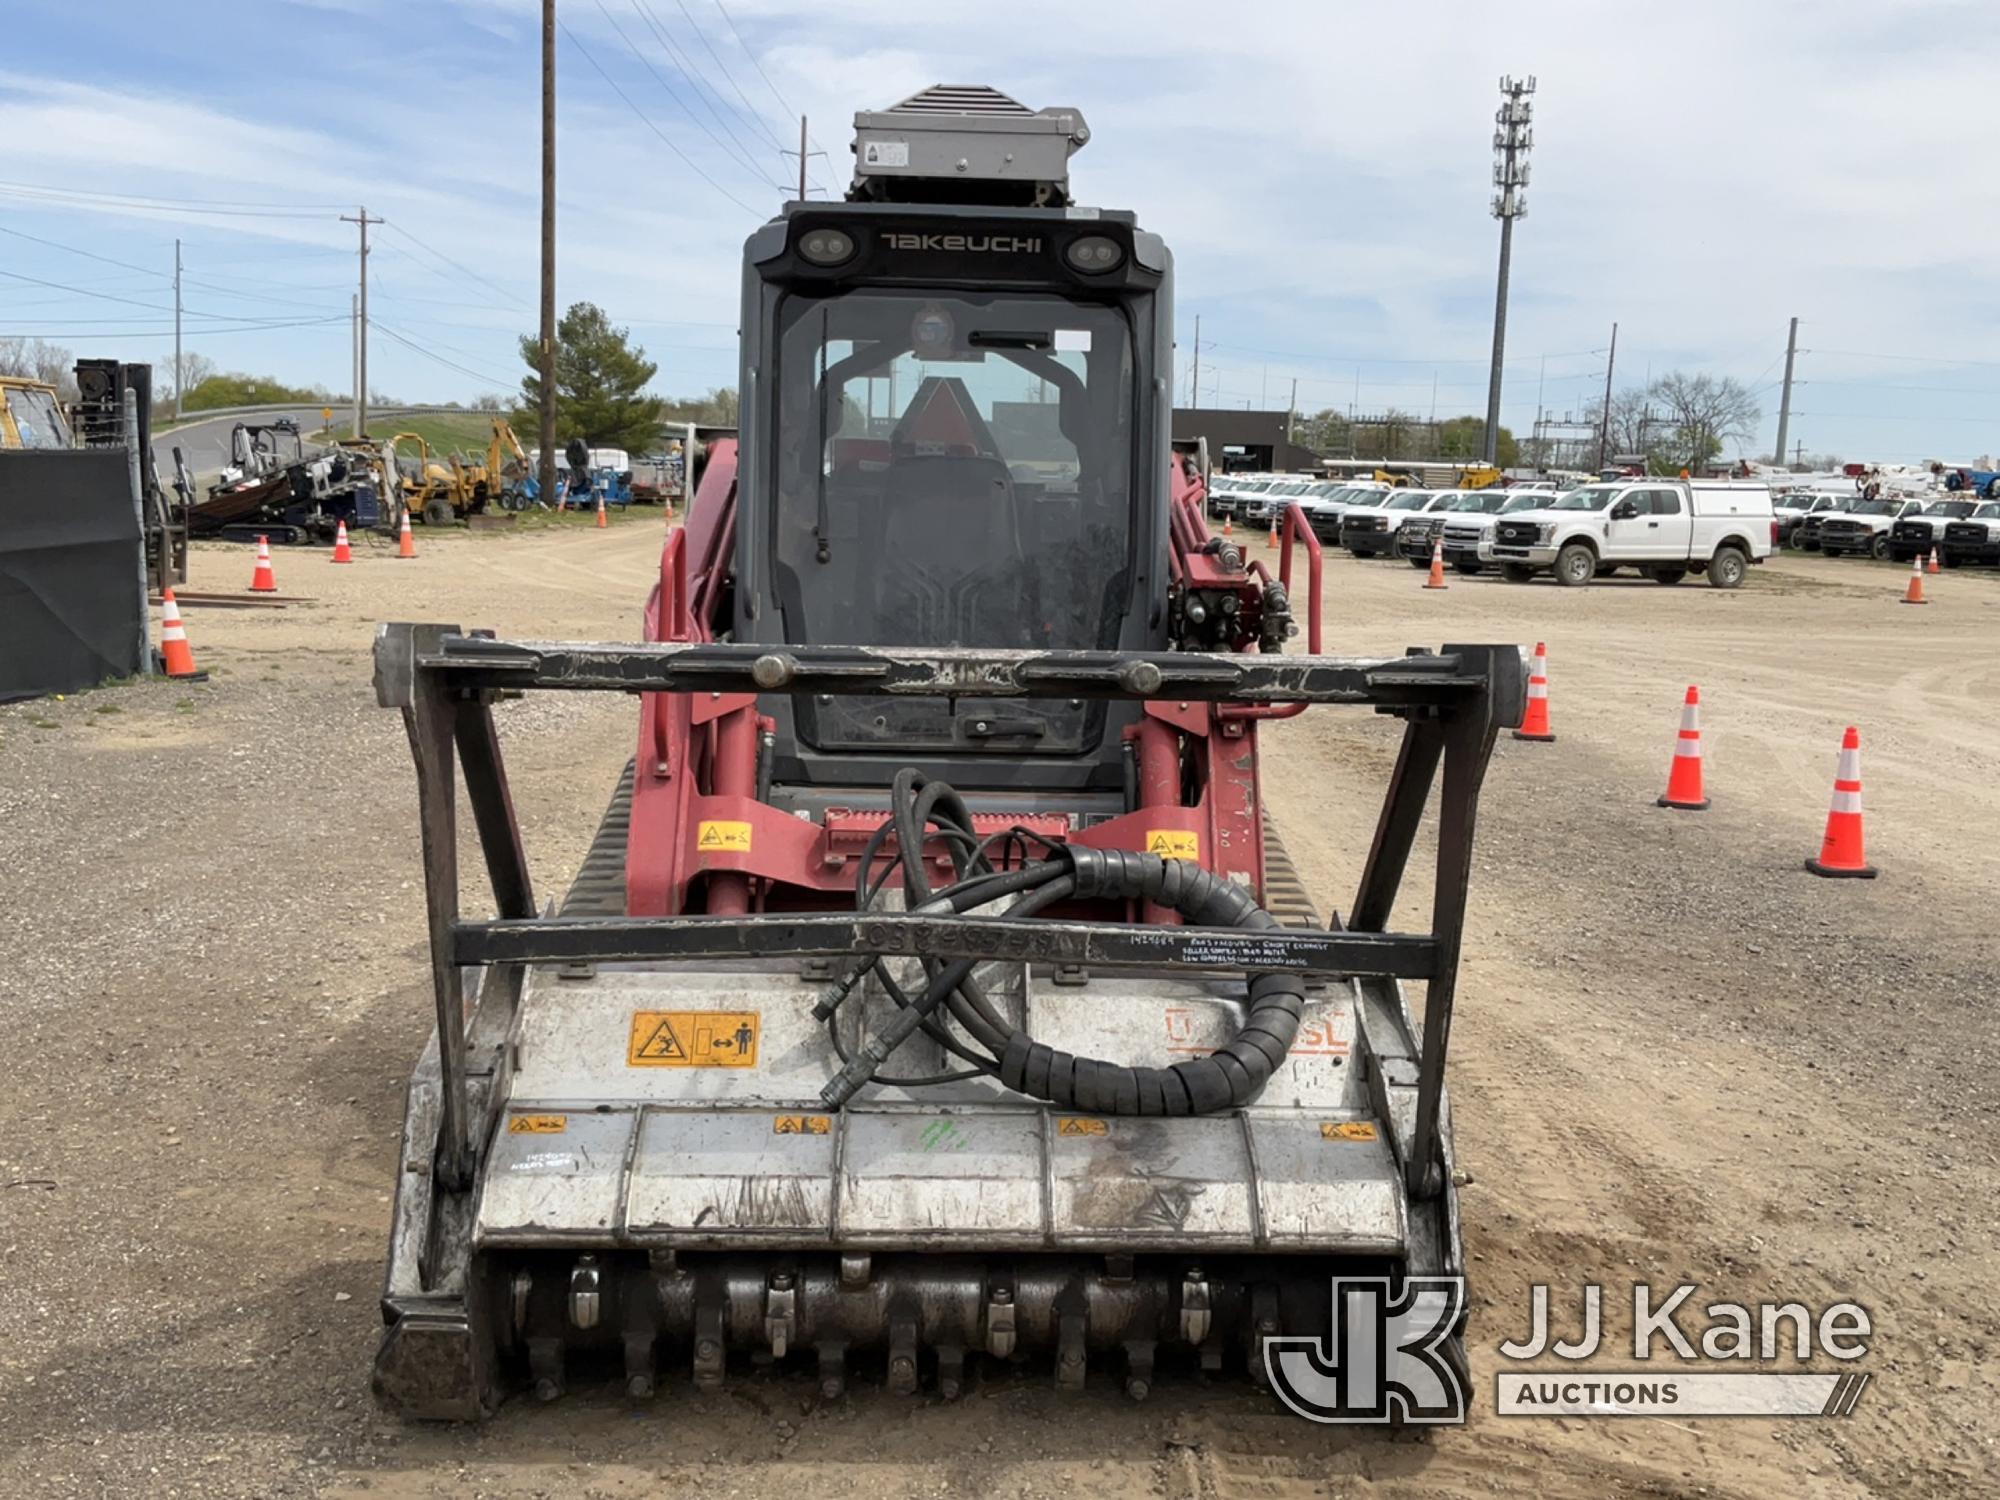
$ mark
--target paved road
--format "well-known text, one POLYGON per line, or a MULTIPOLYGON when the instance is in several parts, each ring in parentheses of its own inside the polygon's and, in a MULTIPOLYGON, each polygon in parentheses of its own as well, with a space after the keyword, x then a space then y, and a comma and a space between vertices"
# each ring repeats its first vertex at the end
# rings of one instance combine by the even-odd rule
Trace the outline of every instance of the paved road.
POLYGON ((268 424, 284 417, 296 421, 302 434, 317 430, 322 426, 320 406, 303 407, 257 414, 251 417, 225 416, 186 424, 155 436, 152 445, 156 464, 164 482, 170 482, 173 472, 173 448, 179 447, 190 470, 204 481, 216 474, 229 462, 231 432, 238 421, 268 424))

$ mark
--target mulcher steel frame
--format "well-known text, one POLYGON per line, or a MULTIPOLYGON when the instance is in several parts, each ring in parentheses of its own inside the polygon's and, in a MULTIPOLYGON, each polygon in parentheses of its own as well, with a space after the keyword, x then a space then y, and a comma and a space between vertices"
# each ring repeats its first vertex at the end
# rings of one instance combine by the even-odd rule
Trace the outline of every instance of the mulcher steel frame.
POLYGON ((1440 1116, 1479 791, 1498 731, 1522 720, 1526 667, 1518 646, 1456 646, 1394 658, 798 647, 779 652, 736 645, 504 642, 444 625, 384 624, 375 645, 377 700, 402 711, 416 766, 438 1040, 439 1136, 433 1171, 443 1189, 469 1189, 501 1095, 493 1089, 477 1122, 469 1080, 465 968, 489 965, 513 1008, 527 964, 921 955, 943 958, 1011 958, 1121 970, 1203 973, 1281 970, 1319 976, 1427 981, 1419 1076, 1383 1082, 1414 1089, 1413 1109, 1384 1111, 1411 1197, 1433 1199, 1444 1189, 1440 1116), (909 913, 652 918, 540 918, 490 707, 498 697, 529 689, 644 691, 1007 696, 1369 705, 1407 723, 1346 929, 1256 931, 909 913), (1431 932, 1405 935, 1385 931, 1431 789, 1443 769, 1431 932), (491 921, 461 919, 455 764, 462 772, 499 916, 491 921))

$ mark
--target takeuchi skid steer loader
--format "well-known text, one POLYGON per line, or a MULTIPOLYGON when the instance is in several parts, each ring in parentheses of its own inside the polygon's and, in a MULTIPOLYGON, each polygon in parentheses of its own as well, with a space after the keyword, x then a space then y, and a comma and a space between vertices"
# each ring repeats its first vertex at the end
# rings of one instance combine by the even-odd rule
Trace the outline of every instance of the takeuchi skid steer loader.
POLYGON ((1031 111, 989 89, 946 88, 861 116, 849 201, 791 204, 745 246, 741 439, 714 441, 684 526, 668 534, 641 644, 514 642, 449 626, 385 625, 376 650, 378 696, 404 713, 416 762, 438 1027, 410 1088, 374 1386, 388 1408, 422 1418, 479 1418, 520 1388, 550 1399, 581 1378, 713 1386, 754 1365, 805 1366, 832 1398, 853 1373, 955 1397, 982 1361, 1021 1361, 1070 1388, 1109 1377, 1138 1397, 1176 1368, 1268 1380, 1266 1342, 1328 1333, 1332 1277, 1461 1274, 1445 1069, 1478 789, 1498 729, 1520 722, 1526 673, 1518 646, 1451 646, 1378 660, 1321 655, 1318 544, 1296 508, 1286 515, 1278 576, 1205 528, 1200 465, 1170 445, 1172 262, 1130 213, 1072 206, 1066 160, 1088 135, 1076 111, 1031 111), (1320 704, 1368 708, 1406 723, 1375 838, 1344 925, 1317 916, 1262 809, 1258 727, 1320 704), (498 697, 542 688, 637 694, 639 747, 577 881, 559 904, 537 908, 490 712, 498 697), (1400 880, 1440 769, 1437 875, 1428 934, 1387 931, 1400 880), (460 916, 455 806, 461 771, 499 915, 460 916), (1289 654, 1293 546, 1310 565, 1306 654, 1289 654), (1403 979, 1426 981, 1421 1029, 1403 1002, 1403 979))

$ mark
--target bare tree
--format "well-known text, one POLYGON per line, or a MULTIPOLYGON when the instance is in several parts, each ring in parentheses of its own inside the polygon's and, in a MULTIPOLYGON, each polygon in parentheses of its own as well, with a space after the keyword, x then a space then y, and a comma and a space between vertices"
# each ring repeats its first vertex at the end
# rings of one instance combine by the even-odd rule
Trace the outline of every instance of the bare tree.
POLYGON ((1648 401, 1658 408, 1662 423, 1655 428, 1655 441, 1646 450, 1657 460, 1664 458, 1669 469, 1685 468, 1695 473, 1721 454, 1725 443, 1749 441, 1755 434, 1762 411, 1749 387, 1731 377, 1674 371, 1655 380, 1646 392, 1648 401))
MULTIPOLYGON (((181 394, 191 393, 209 379, 221 373, 215 361, 206 355, 191 351, 184 351, 182 356, 179 389, 181 394)), ((156 401, 171 401, 177 392, 173 357, 170 353, 163 356, 154 366, 155 377, 153 384, 156 401)))
POLYGON ((15 336, 0 338, 0 374, 37 380, 55 386, 64 401, 75 400, 77 395, 73 370, 74 358, 70 350, 41 340, 15 336))

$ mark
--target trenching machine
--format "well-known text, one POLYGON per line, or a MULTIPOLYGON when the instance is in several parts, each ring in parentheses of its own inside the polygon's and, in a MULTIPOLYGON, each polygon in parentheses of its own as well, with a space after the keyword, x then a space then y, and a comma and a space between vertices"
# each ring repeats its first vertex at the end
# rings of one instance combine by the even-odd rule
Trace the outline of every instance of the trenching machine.
POLYGON ((1479 788, 1498 729, 1520 722, 1526 675, 1518 646, 1451 646, 1375 660, 1321 654, 1319 548, 1296 508, 1285 517, 1277 574, 1205 528, 1200 466, 1170 444, 1171 258, 1131 214, 1073 205, 1066 163, 1089 132, 1075 110, 1031 111, 990 89, 943 87, 857 119, 856 181, 845 203, 791 203, 745 247, 741 440, 715 440, 684 525, 668 534, 641 644, 516 642, 444 625, 385 625, 376 646, 377 695, 404 714, 416 765, 438 1027, 410 1087, 374 1384, 384 1405, 415 1417, 478 1418, 519 1388, 550 1399, 595 1371, 649 1397, 667 1372, 709 1388, 754 1365, 807 1365, 832 1398, 852 1373, 957 1396, 982 1360, 1027 1362, 1074 1389, 1094 1370, 1143 1397, 1159 1373, 1228 1370, 1264 1383, 1267 1340, 1328 1330, 1331 1276, 1462 1273, 1445 1069, 1479 788), (1259 727, 1319 704, 1373 709, 1405 727, 1347 921, 1318 916, 1264 811, 1259 727), (493 704, 528 690, 615 691, 639 697, 638 750, 567 896, 538 906, 503 766, 493 704), (1432 785, 1439 787, 1430 931, 1388 930, 1432 785), (462 778, 498 916, 461 915, 456 815, 462 778), (1292 558, 1307 562, 1306 654, 1293 654, 1292 558), (1400 981, 1425 981, 1420 1025, 1400 981))

